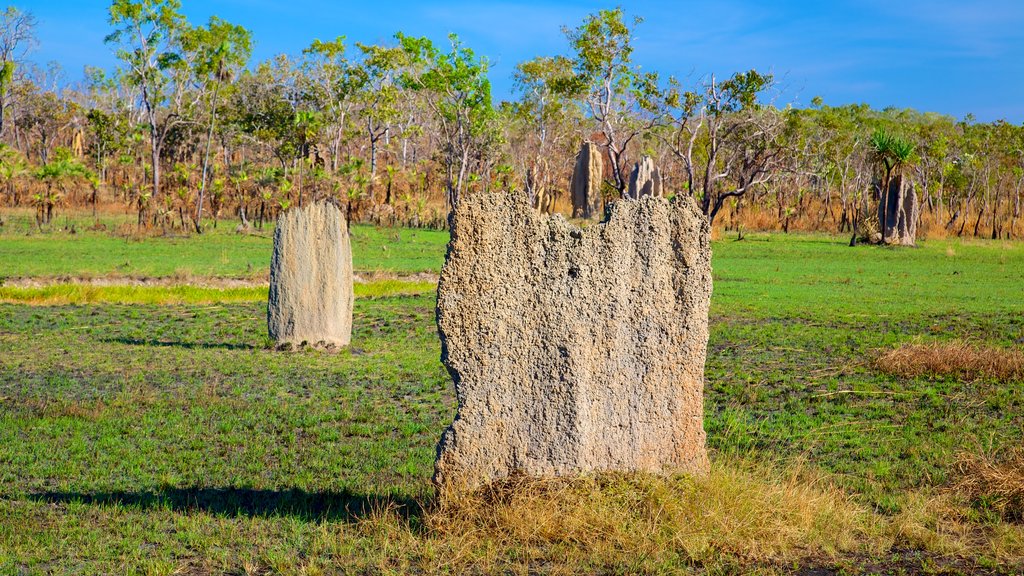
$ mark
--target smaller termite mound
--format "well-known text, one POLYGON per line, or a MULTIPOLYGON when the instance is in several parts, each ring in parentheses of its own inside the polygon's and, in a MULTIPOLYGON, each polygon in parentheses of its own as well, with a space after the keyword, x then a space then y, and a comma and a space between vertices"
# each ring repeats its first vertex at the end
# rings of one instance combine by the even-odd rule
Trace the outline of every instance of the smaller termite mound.
POLYGON ((571 196, 574 218, 592 218, 601 215, 601 188, 603 180, 603 161, 599 145, 588 141, 583 143, 582 147, 577 157, 575 166, 570 183, 571 196))
POLYGON ((629 180, 627 197, 634 199, 638 199, 645 196, 663 196, 662 183, 662 177, 660 171, 655 165, 653 160, 650 156, 644 155, 639 162, 636 163, 631 171, 629 180))
POLYGON ((269 335, 280 347, 297 346, 304 344, 326 348, 347 346, 351 341, 352 315, 354 303, 351 248, 346 219, 340 209, 332 202, 321 201, 286 211, 279 217, 275 232, 270 271, 270 284, 267 318, 269 335))

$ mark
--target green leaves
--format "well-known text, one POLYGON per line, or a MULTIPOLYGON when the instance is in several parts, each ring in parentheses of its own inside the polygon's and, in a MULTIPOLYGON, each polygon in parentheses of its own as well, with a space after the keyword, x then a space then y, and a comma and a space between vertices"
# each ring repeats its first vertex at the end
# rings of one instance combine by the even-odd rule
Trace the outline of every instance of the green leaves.
POLYGON ((195 76, 203 81, 212 77, 216 82, 225 80, 237 69, 244 67, 248 62, 252 48, 252 36, 249 30, 239 25, 235 25, 216 16, 212 16, 205 27, 188 28, 182 35, 181 42, 182 49, 191 56, 195 76))
POLYGON ((724 112, 729 112, 753 108, 757 106, 756 100, 757 96, 773 84, 774 80, 772 74, 762 74, 753 69, 743 73, 736 73, 728 80, 721 83, 720 88, 722 96, 720 109, 724 112))
POLYGON ((93 172, 72 156, 71 151, 63 147, 57 147, 51 161, 41 166, 33 173, 38 180, 51 184, 55 184, 61 187, 69 180, 80 177, 88 182, 96 181, 96 177, 93 172))
MULTIPOLYGON (((624 13, 621 7, 613 10, 602 10, 595 14, 589 15, 580 26, 575 29, 562 28, 577 56, 574 62, 575 71, 587 84, 610 72, 626 81, 632 72, 631 64, 632 46, 632 29, 623 22, 624 13)), ((642 18, 635 17, 633 21, 634 27, 642 22, 642 18)))
POLYGON ((125 65, 121 77, 130 84, 144 88, 143 97, 150 108, 159 106, 167 99, 166 90, 168 82, 167 72, 183 64, 178 42, 182 33, 188 29, 184 16, 180 12, 180 2, 176 0, 114 0, 109 9, 109 21, 115 28, 105 39, 106 43, 119 46, 115 54, 125 65))
POLYGON ((487 75, 489 64, 485 58, 478 58, 472 50, 462 44, 457 35, 450 34, 451 49, 448 53, 439 52, 427 38, 412 38, 399 33, 396 37, 413 66, 401 77, 401 84, 408 89, 423 92, 428 96, 427 103, 433 111, 441 126, 442 145, 448 170, 449 201, 454 206, 461 191, 471 151, 485 151, 488 141, 498 137, 494 129, 496 115, 492 103, 490 82, 487 75))
POLYGON ((875 155, 881 161, 886 164, 887 168, 895 167, 909 163, 912 159, 914 151, 914 145, 907 140, 897 135, 891 133, 883 128, 879 128, 872 133, 869 141, 875 155))

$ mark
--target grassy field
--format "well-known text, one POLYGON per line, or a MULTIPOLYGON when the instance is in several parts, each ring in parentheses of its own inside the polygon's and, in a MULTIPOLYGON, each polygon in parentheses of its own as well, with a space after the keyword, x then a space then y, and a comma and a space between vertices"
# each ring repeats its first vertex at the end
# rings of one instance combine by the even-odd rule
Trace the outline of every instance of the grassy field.
MULTIPOLYGON (((454 413, 453 389, 440 357, 429 283, 366 284, 356 302, 353 346, 339 353, 272 351, 265 335, 265 288, 65 287, 0 288, 0 574, 73 573, 179 574, 490 573, 862 573, 1017 573, 1024 568, 1024 528, 1019 517, 998 511, 986 496, 969 498, 957 491, 964 455, 1000 455, 1020 446, 1024 432, 1024 380, 981 374, 896 376, 878 368, 878 355, 906 343, 969 342, 980 349, 1020 350, 1024 344, 1024 245, 998 242, 930 242, 918 249, 848 248, 843 239, 814 236, 751 235, 744 241, 720 240, 713 245, 715 278, 705 404, 713 471, 707 479, 614 476, 503 488, 466 500, 438 499, 430 484, 435 443, 454 413)), ((269 262, 270 238, 217 233, 206 237, 131 241, 79 230, 76 234, 0 234, 0 276, 260 276, 269 262)), ((401 273, 439 270, 446 233, 356 227, 355 267, 401 273)))
MULTIPOLYGON (((87 278, 111 276, 119 277, 174 278, 266 278, 273 239, 272 226, 243 235, 233 233, 235 222, 224 222, 201 236, 139 238, 132 235, 134 227, 128 224, 125 236, 112 233, 123 228, 124 218, 106 217, 99 220, 108 230, 90 231, 93 219, 83 217, 68 219, 66 224, 47 232, 38 232, 22 212, 10 217, 0 232, 0 278, 37 277, 64 277, 87 278)), ((353 264, 355 270, 412 273, 439 269, 443 261, 447 232, 394 229, 357 225, 352 228, 353 264)))

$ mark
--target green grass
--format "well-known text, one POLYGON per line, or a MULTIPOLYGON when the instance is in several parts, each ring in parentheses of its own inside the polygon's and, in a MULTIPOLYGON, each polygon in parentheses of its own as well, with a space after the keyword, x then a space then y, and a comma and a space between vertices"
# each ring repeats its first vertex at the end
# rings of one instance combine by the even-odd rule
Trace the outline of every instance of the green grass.
MULTIPOLYGON (((356 301, 352 347, 335 354, 311 350, 289 353, 273 351, 266 339, 264 289, 218 290, 189 287, 91 287, 3 288, 0 321, 0 573, 220 573, 463 572, 458 550, 433 537, 420 506, 430 501, 434 445, 455 411, 452 384, 440 363, 431 284, 394 282, 363 287, 376 293, 356 301), (48 299, 89 304, 54 305, 48 299)), ((1020 347, 1024 342, 1024 245, 995 242, 929 242, 919 249, 849 248, 841 238, 769 235, 714 243, 715 284, 705 403, 709 445, 715 462, 753 459, 786 469, 811 469, 850 496, 857 506, 897 522, 947 487, 958 452, 995 451, 1020 444, 1024 435, 1024 382, 962 381, 952 377, 900 378, 879 373, 870 364, 878 350, 912 340, 966 339, 985 346, 1020 347)), ((711 541, 701 553, 681 549, 632 562, 629 549, 616 552, 622 563, 595 555, 574 571, 599 572, 746 571, 743 558, 711 541)), ((199 271, 207 240, 228 252, 228 262, 270 258, 266 239, 215 235, 179 240, 191 249, 172 250, 171 239, 149 239, 130 246, 153 256, 151 274, 187 266, 199 271)), ((914 569, 960 560, 1011 572, 1019 568, 1024 551, 984 545, 951 554, 907 532, 868 564, 903 566, 909 550, 925 550, 914 569)), ((443 258, 443 234, 401 231, 355 228, 398 256, 392 263, 398 272, 434 270, 443 258), (407 240, 420 243, 421 257, 400 246, 407 240)), ((539 573, 557 565, 568 544, 544 541, 521 549, 497 542, 473 553, 515 573, 530 558, 539 573)), ((98 236, 37 238, 42 265, 25 272, 9 272, 25 265, 0 258, 5 275, 82 275, 105 268, 76 268, 54 256, 61 245, 82 241, 90 254, 108 241, 98 236)), ((962 520, 982 533, 1021 541, 1021 529, 968 507, 962 520)), ((846 565, 852 559, 811 558, 803 562, 846 565)), ((2 236, 0 254, 21 243, 23 239, 2 236)))
POLYGON ((713 313, 761 317, 784 316, 824 319, 890 318, 894 321, 923 314, 1024 313, 1024 243, 951 239, 922 242, 920 248, 882 248, 870 246, 849 247, 844 238, 819 235, 795 235, 763 234, 749 236, 743 241, 724 239, 713 244, 714 294, 712 301, 713 313))
MULTIPOLYGON (((249 235, 233 234, 234 224, 226 222, 202 235, 196 235, 134 239, 116 236, 112 231, 118 228, 111 222, 108 231, 88 231, 90 219, 80 218, 74 234, 62 229, 40 232, 17 222, 6 224, 0 236, 0 279, 16 277, 86 277, 119 276, 156 278, 167 277, 215 277, 222 278, 265 277, 268 273, 273 240, 273 226, 249 235)), ((380 228, 356 224, 352 228, 353 266, 356 271, 380 271, 408 273, 438 271, 443 261, 448 235, 443 231, 380 228)))

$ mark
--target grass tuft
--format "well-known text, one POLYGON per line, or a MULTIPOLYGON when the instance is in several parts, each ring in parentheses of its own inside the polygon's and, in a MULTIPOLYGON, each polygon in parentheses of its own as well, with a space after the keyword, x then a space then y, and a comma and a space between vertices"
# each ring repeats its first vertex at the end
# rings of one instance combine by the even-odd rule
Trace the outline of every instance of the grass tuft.
POLYGON ((470 493, 454 492, 441 494, 424 521, 429 531, 459 557, 486 572, 496 569, 503 559, 566 569, 608 568, 644 572, 670 565, 717 565, 725 558, 751 565, 797 562, 812 555, 818 558, 865 548, 881 534, 875 516, 830 484, 801 474, 781 474, 761 464, 713 464, 709 475, 664 477, 635 473, 610 473, 578 478, 508 480, 470 493))
POLYGON ((974 506, 995 512, 1002 519, 1013 522, 1024 522, 1024 449, 1017 448, 997 457, 966 453, 961 454, 954 467, 956 473, 953 484, 953 492, 963 497, 974 506))
POLYGON ((1024 379, 1024 352, 994 347, 984 347, 961 341, 947 342, 919 343, 905 344, 893 350, 882 353, 876 359, 875 364, 878 369, 886 373, 909 378, 921 376, 955 376, 970 380, 986 377, 1002 381, 1014 381, 1024 379))

